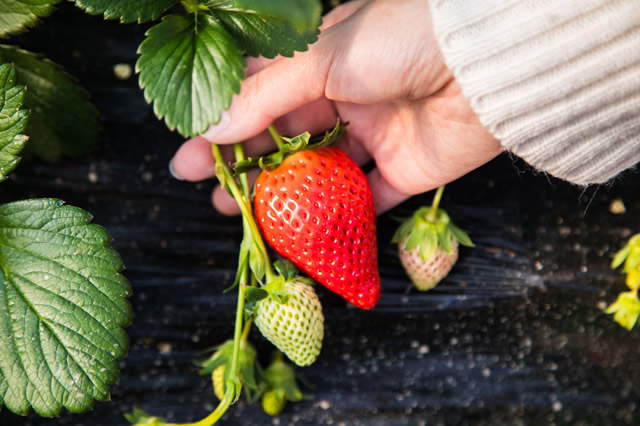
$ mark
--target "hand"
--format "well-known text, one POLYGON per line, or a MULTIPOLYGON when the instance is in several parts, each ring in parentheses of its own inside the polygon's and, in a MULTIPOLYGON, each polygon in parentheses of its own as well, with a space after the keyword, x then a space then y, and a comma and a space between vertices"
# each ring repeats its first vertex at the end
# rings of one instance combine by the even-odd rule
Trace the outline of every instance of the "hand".
MULTIPOLYGON (((210 143, 229 144, 244 140, 248 155, 257 155, 276 149, 265 130, 272 122, 283 135, 294 135, 306 131, 321 132, 333 126, 338 118, 349 123, 346 134, 337 144, 361 166, 374 159, 376 167, 367 174, 379 214, 413 196, 453 181, 497 156, 502 150, 499 143, 480 123, 445 64, 433 34, 428 6, 426 0, 382 0, 356 1, 339 6, 325 17, 319 39, 307 52, 297 53, 293 58, 255 59, 249 61, 246 79, 240 93, 216 126, 212 126, 204 135, 187 141, 177 152, 172 162, 172 169, 180 178, 195 181, 213 177, 214 171, 210 143)), ((213 192, 213 204, 223 214, 235 214, 239 212, 233 199, 218 187, 213 192)))

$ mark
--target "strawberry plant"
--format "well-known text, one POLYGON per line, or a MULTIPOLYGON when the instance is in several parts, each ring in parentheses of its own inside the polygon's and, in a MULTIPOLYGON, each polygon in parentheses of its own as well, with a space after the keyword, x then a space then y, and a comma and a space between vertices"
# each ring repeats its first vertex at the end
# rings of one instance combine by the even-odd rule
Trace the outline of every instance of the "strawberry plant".
MULTIPOLYGON (((121 272, 123 266, 119 256, 110 246, 111 238, 104 229, 91 223, 91 214, 53 198, 19 201, 0 206, 0 346, 0 406, 21 415, 33 410, 43 416, 57 416, 64 408, 75 413, 89 409, 95 400, 109 399, 109 388, 119 377, 118 359, 125 355, 129 344, 123 328, 131 322, 132 312, 127 300, 132 290, 121 272)), ((253 0, 77 0, 72 2, 86 12, 125 24, 160 20, 150 28, 138 50, 137 70, 140 86, 158 118, 185 137, 199 134, 218 121, 244 80, 245 56, 290 56, 317 39, 322 4, 316 0, 281 0, 266 2, 253 0)), ((0 181, 4 181, 20 162, 19 154, 28 152, 49 161, 86 153, 98 135, 97 111, 88 101, 88 94, 61 68, 45 58, 12 45, 0 43, 0 181)), ((245 337, 253 320, 251 308, 258 309, 267 296, 280 303, 291 303, 300 309, 292 285, 306 279, 275 274, 253 218, 246 178, 233 176, 214 146, 219 165, 218 176, 244 209, 245 238, 240 249, 237 283, 239 294, 234 338, 211 356, 214 361, 204 363, 203 371, 223 381, 221 404, 206 421, 212 423, 237 399, 243 387, 256 397, 262 394, 266 380, 254 380, 254 372, 259 370, 245 337)), ((25 31, 53 12, 60 0, 0 0, 0 36, 6 38, 25 31)), ((127 418, 136 423, 150 418, 137 410, 127 418)), ((321 329, 321 313, 315 306, 314 328, 321 329)), ((310 344, 317 353, 321 339, 320 330, 310 344)), ((151 418, 158 425, 162 420, 151 418)))

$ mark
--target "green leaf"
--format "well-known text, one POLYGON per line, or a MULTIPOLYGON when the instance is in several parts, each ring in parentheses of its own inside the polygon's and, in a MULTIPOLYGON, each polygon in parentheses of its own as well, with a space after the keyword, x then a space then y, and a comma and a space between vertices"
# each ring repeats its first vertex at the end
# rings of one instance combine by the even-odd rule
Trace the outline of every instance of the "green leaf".
MULTIPOLYGON (((305 24, 301 27, 294 25, 291 20, 294 16, 288 14, 278 15, 272 14, 268 11, 258 11, 257 9, 238 7, 237 0, 223 0, 208 2, 211 7, 210 13, 218 20, 233 37, 239 45, 248 55, 256 57, 261 56, 272 58, 278 55, 290 57, 297 51, 306 51, 309 44, 315 42, 319 33, 318 26, 320 22, 319 16, 313 23, 305 24)), ((264 7, 275 4, 270 1, 260 1, 259 4, 264 7)), ((297 0, 293 3, 306 3, 297 0)))
POLYGON ((239 92, 244 75, 245 61, 240 50, 226 30, 211 17, 201 14, 187 16, 169 15, 147 32, 147 37, 140 46, 136 67, 140 74, 139 81, 147 100, 154 103, 154 112, 159 118, 163 118, 170 129, 177 129, 179 133, 186 137, 197 135, 205 131, 210 125, 218 122, 222 111, 230 105, 232 95, 239 92))
POLYGON ((0 37, 4 38, 12 34, 17 34, 26 31, 27 27, 31 27, 37 24, 40 18, 50 15, 55 10, 53 6, 62 0, 0 0, 0 37))
POLYGON ((97 15, 102 14, 105 19, 118 19, 122 23, 127 23, 136 22, 140 23, 156 19, 171 7, 179 3, 179 0, 75 0, 75 4, 86 11, 87 13, 97 15))
POLYGON ((27 125, 29 113, 25 109, 20 109, 23 103, 24 96, 25 92, 24 87, 16 86, 16 74, 13 66, 6 64, 0 66, 0 182, 6 180, 8 173, 14 170, 21 159, 17 156, 26 144, 27 138, 23 133, 27 125))
POLYGON ((14 46, 0 45, 0 62, 13 63, 16 69, 18 83, 27 87, 24 104, 31 112, 26 133, 29 138, 28 150, 46 161, 57 161, 66 156, 73 157, 84 155, 93 147, 98 135, 97 109, 88 100, 88 92, 78 85, 75 79, 64 71, 56 64, 33 53, 19 49, 14 46))
POLYGON ((19 414, 27 414, 31 407, 41 416, 56 416, 65 408, 73 413, 88 410, 95 400, 109 399, 109 387, 119 379, 118 359, 123 357, 128 349, 128 339, 122 328, 131 323, 132 311, 127 299, 131 292, 129 282, 119 273, 123 267, 120 257, 110 246, 112 238, 103 228, 90 223, 91 214, 53 199, 36 199, 0 205, 0 348, 0 404, 19 414))
MULTIPOLYGON (((300 32, 314 28, 319 21, 322 10, 322 3, 317 0, 271 0, 267 1, 263 0, 232 0, 228 2, 242 9, 254 11, 262 15, 288 21, 300 32)), ((219 3, 215 1, 211 3, 219 3)))

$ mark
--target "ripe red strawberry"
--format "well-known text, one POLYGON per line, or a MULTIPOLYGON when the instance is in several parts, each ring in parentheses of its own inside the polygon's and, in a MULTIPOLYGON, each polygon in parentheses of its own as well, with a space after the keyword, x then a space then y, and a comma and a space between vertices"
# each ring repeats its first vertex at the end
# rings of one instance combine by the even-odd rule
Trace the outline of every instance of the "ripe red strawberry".
POLYGON ((398 252, 401 263, 415 286, 422 291, 430 290, 446 277, 458 259, 458 245, 474 246, 467 234, 461 229, 451 222, 449 217, 444 210, 428 206, 419 209, 398 228, 392 240, 393 243, 398 243, 398 252))
POLYGON ((311 285, 296 279, 283 283, 288 298, 284 303, 271 296, 271 295, 257 302, 255 309, 255 324, 264 336, 298 366, 308 366, 315 361, 320 352, 324 333, 324 318, 320 301, 311 285))
POLYGON ((365 175, 349 156, 336 147, 325 147, 314 150, 300 151, 289 156, 274 170, 263 169, 256 182, 255 193, 255 213, 260 231, 276 252, 293 262, 296 266, 314 279, 356 306, 370 310, 378 301, 380 294, 380 282, 377 263, 376 218, 372 194, 365 175))

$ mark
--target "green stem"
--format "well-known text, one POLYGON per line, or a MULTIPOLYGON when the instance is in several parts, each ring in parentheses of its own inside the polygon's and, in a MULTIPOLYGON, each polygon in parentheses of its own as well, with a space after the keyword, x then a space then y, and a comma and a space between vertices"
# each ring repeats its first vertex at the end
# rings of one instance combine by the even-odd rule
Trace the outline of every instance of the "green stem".
POLYGON ((216 162, 216 169, 223 174, 222 179, 226 185, 230 194, 236 201, 240 209, 247 228, 253 237, 252 239, 256 244, 262 256, 265 260, 265 275, 268 282, 275 278, 271 264, 268 260, 268 253, 254 219, 248 197, 245 197, 241 190, 238 186, 234 176, 230 169, 223 159, 219 146, 212 143, 212 150, 214 158, 216 162))
POLYGON ((284 142, 281 136, 273 124, 271 124, 268 128, 268 130, 274 141, 278 147, 278 148, 281 152, 283 150, 284 142))
POLYGON ((434 223, 436 220, 437 212, 442 196, 445 186, 446 185, 441 185, 437 190, 435 195, 434 196, 430 211, 429 212, 426 219, 430 222, 434 223))
POLYGON ((245 343, 248 341, 248 338, 251 327, 253 320, 254 319, 249 319, 245 324, 244 329, 242 333, 241 340, 244 344, 245 343))
MULTIPOLYGON (((250 198, 250 190, 248 180, 246 173, 239 174, 239 178, 243 194, 248 201, 250 198)), ((236 143, 233 145, 236 162, 239 162, 245 160, 245 156, 243 148, 241 143, 236 143)))

